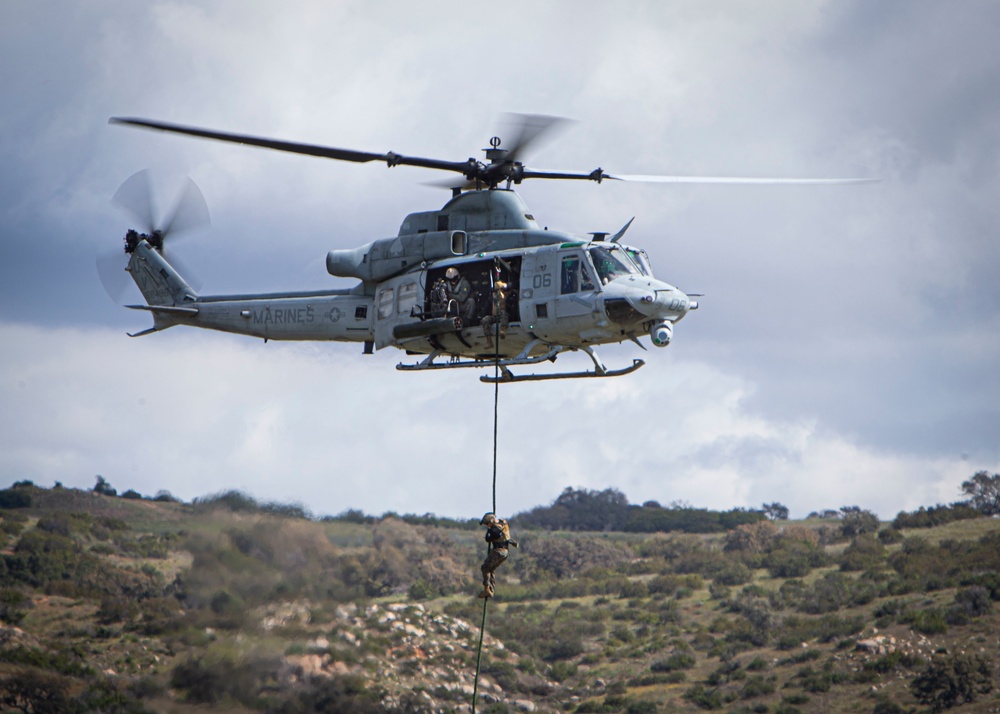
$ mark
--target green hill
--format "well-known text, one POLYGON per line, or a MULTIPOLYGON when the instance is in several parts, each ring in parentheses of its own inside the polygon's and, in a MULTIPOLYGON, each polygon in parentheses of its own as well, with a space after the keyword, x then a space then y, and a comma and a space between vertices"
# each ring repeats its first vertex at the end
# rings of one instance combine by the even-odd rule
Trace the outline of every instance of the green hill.
MULTIPOLYGON (((478 525, 431 517, 344 515, 317 520, 300 508, 261 504, 235 493, 189 503, 19 484, 0 500, 0 708, 26 712, 233 712, 470 711, 483 601, 476 598, 485 548, 478 525)), ((573 501, 595 504, 577 492, 564 494, 564 501, 511 520, 520 546, 497 573, 497 596, 488 606, 477 711, 641 712, 718 710, 732 712, 879 712, 937 711, 960 704, 969 712, 998 710, 994 664, 1000 651, 1000 520, 943 506, 895 521, 929 527, 893 528, 862 509, 845 509, 842 517, 773 522, 735 512, 723 519, 704 511, 670 515, 620 504, 621 523, 671 523, 701 532, 556 531, 546 514, 573 501)))

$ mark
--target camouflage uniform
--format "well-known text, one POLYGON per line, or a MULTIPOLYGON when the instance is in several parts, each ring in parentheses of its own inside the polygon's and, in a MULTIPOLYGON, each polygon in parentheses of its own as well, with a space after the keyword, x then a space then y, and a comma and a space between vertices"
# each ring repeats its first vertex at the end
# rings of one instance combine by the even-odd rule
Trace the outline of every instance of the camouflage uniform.
POLYGON ((518 543, 510 538, 509 523, 505 520, 499 519, 492 513, 486 513, 481 521, 481 525, 487 526, 487 531, 485 537, 490 546, 488 554, 481 567, 483 578, 483 590, 478 597, 483 598, 493 597, 495 585, 494 571, 508 558, 508 546, 518 547, 518 543))
POLYGON ((507 285, 500 281, 496 281, 492 293, 491 308, 491 314, 484 316, 480 323, 486 338, 487 347, 494 347, 492 334, 494 325, 499 325, 499 337, 504 338, 509 322, 507 311, 507 285))
POLYGON ((455 268, 449 268, 446 272, 448 283, 448 300, 453 300, 457 303, 463 327, 472 326, 476 310, 476 302, 469 280, 461 276, 455 268))

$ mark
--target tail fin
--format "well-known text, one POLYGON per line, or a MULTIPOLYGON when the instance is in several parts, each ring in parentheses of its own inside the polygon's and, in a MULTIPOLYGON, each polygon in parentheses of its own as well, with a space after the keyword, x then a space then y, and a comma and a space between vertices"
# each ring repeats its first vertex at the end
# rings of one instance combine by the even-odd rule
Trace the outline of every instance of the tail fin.
POLYGON ((165 329, 181 322, 181 318, 197 315, 198 311, 194 304, 197 300, 197 293, 166 260, 163 256, 146 241, 142 240, 135 246, 128 264, 127 269, 146 300, 147 305, 130 305, 126 307, 152 312, 155 326, 137 333, 130 333, 130 336, 140 336, 165 329))
POLYGON ((160 252, 151 247, 148 242, 142 241, 136 247, 129 261, 127 269, 149 305, 154 306, 174 306, 194 302, 197 298, 196 292, 163 257, 160 252))

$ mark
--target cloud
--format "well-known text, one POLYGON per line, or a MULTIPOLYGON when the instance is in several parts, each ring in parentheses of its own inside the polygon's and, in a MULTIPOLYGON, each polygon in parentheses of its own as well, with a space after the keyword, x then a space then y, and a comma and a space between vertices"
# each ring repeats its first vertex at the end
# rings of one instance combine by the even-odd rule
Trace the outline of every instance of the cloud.
MULTIPOLYGON (((121 491, 132 488, 150 496, 163 488, 186 500, 229 488, 243 489, 261 499, 303 503, 316 513, 336 513, 351 508, 464 516, 492 505, 493 390, 470 373, 404 374, 392 369, 398 354, 365 355, 343 346, 278 345, 178 329, 134 341, 111 330, 46 329, 7 323, 0 326, 4 413, 0 439, 0 478, 90 488, 99 473, 121 491)), ((627 380, 502 386, 499 395, 497 507, 512 512, 551 502, 564 487, 619 488, 634 502, 683 500, 711 508, 752 507, 780 499, 797 514, 855 502, 887 514, 943 498, 971 473, 967 463, 925 461, 867 450, 809 424, 769 420, 747 412, 745 402, 753 386, 704 364, 672 361, 664 355, 627 380)))
MULTIPOLYGON (((392 368, 400 354, 361 358, 353 346, 268 344, 180 330, 133 341, 121 337, 140 317, 109 304, 92 269, 96 252, 117 249, 129 221, 107 203, 121 181, 142 167, 191 175, 209 200, 214 230, 178 245, 176 255, 195 268, 207 294, 341 286, 322 271, 324 253, 394 234, 406 213, 435 209, 448 198, 419 184, 433 175, 413 168, 346 164, 109 126, 110 115, 132 115, 335 146, 461 160, 481 153, 504 111, 542 112, 579 120, 530 158, 537 167, 676 174, 881 177, 882 184, 839 188, 525 184, 518 189, 543 225, 576 233, 616 229, 637 215, 626 239, 648 249, 658 276, 704 296, 701 309, 679 325, 674 345, 626 380, 502 389, 499 469, 510 485, 499 507, 514 510, 552 500, 564 486, 621 486, 632 499, 684 500, 720 508, 785 498, 795 513, 852 502, 886 511, 955 497, 953 484, 999 461, 1000 287, 998 132, 1000 61, 990 40, 1000 12, 994 3, 969 2, 960 14, 935 2, 634 3, 626 13, 611 5, 557 3, 394 5, 391 14, 364 2, 297 1, 283 6, 104 0, 57 11, 47 3, 0 3, 0 56, 5 110, 0 117, 0 294, 6 335, 2 376, 17 413, 6 413, 5 474, 90 484, 96 473, 147 492, 166 487, 186 497, 241 484, 267 498, 298 491, 318 509, 481 511, 492 469, 491 391, 464 375, 398 375, 392 368)), ((608 353, 631 360, 632 346, 608 353)))

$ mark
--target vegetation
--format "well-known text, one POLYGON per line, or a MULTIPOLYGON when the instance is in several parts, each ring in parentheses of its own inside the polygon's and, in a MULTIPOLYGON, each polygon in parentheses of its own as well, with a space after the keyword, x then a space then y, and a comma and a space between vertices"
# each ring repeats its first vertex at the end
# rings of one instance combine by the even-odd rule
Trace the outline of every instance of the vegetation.
MULTIPOLYGON (((619 491, 565 490, 553 504, 510 519, 521 546, 497 574, 497 596, 489 605, 479 691, 484 711, 513 711, 528 701, 539 711, 615 712, 694 711, 767 712, 936 711, 996 697, 1000 584, 1000 521, 969 505, 939 506, 898 515, 889 526, 861 507, 846 506, 818 520, 790 521, 780 503, 764 504, 761 511, 712 512, 687 506, 631 505, 619 491), (669 530, 645 532, 636 523, 671 524, 669 530)), ((388 513, 378 518, 354 511, 317 519, 304 506, 259 502, 240 491, 228 491, 183 503, 163 491, 151 499, 100 480, 91 491, 14 484, 0 516, 0 709, 27 712, 128 712, 167 711, 300 712, 455 711, 469 703, 484 602, 476 598, 484 550, 478 521, 388 513)))
POLYGON ((743 524, 761 521, 768 517, 762 512, 737 509, 721 512, 682 506, 664 508, 654 501, 649 501, 641 506, 630 505, 625 495, 616 489, 594 490, 566 488, 551 506, 536 508, 516 516, 519 526, 554 531, 613 531, 639 533, 670 532, 703 533, 723 532, 743 524))

